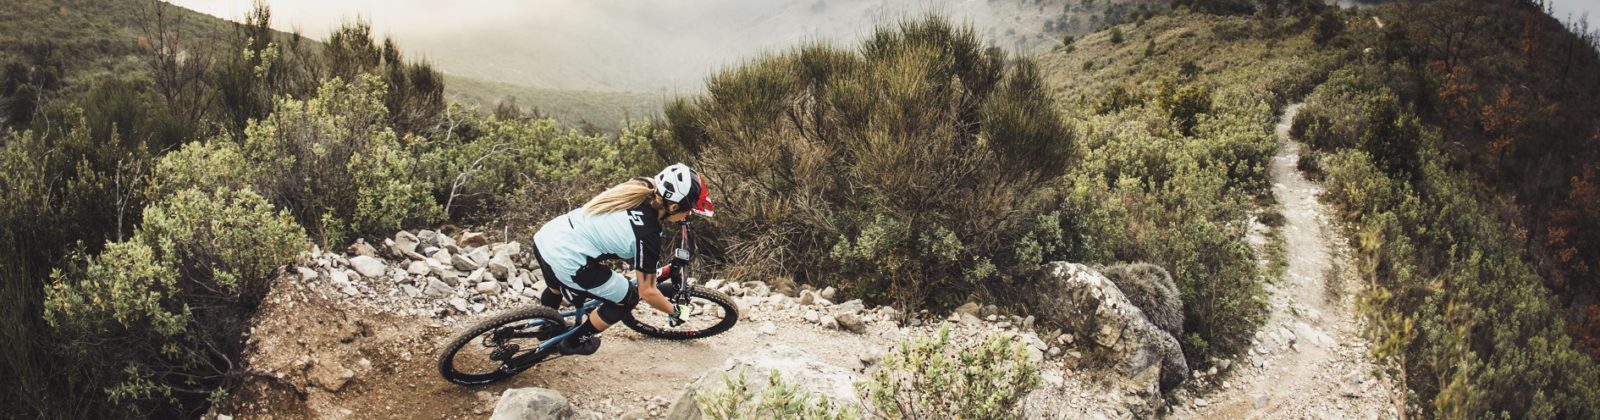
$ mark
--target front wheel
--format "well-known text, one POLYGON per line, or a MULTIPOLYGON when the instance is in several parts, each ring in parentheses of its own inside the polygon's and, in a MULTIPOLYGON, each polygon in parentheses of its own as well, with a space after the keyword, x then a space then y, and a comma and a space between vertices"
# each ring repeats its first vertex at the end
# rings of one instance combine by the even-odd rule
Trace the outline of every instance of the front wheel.
MULTIPOLYGON (((644 305, 639 305, 637 310, 626 315, 622 320, 625 325, 647 336, 672 340, 683 340, 703 338, 722 333, 732 328, 739 321, 739 309, 730 297, 712 289, 697 285, 691 285, 689 302, 694 308, 686 323, 673 327, 668 322, 669 316, 644 305)), ((662 290, 670 297, 675 294, 662 290)))
POLYGON ((549 308, 540 306, 513 310, 497 315, 470 328, 456 337, 447 345, 438 361, 439 372, 447 381, 462 385, 481 385, 505 379, 531 367, 548 355, 539 353, 539 344, 565 331, 567 327, 558 312, 549 308))

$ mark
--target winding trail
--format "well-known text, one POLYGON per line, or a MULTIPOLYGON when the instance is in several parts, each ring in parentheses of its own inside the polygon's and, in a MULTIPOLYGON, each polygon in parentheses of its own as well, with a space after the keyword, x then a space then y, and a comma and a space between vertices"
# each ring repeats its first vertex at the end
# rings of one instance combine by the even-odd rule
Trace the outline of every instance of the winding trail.
MULTIPOLYGON (((1289 127, 1302 104, 1286 106, 1276 128, 1279 148, 1271 163, 1270 174, 1273 194, 1280 205, 1285 224, 1279 228, 1286 249, 1287 267, 1284 277, 1266 284, 1271 313, 1247 353, 1235 359, 1233 373, 1217 383, 1223 386, 1211 394, 1191 402, 1174 413, 1179 417, 1222 418, 1395 418, 1387 381, 1373 375, 1377 368, 1367 359, 1368 343, 1360 336, 1361 320, 1354 312, 1354 293, 1347 289, 1356 285, 1350 264, 1341 263, 1345 258, 1325 206, 1317 200, 1323 186, 1305 178, 1296 168, 1302 145, 1290 138, 1289 127)), ((1250 242, 1264 245, 1265 237, 1258 236, 1250 242)), ((1260 235, 1264 229, 1253 229, 1253 235, 1260 235)), ((1257 255, 1267 255, 1263 246, 1257 255)))

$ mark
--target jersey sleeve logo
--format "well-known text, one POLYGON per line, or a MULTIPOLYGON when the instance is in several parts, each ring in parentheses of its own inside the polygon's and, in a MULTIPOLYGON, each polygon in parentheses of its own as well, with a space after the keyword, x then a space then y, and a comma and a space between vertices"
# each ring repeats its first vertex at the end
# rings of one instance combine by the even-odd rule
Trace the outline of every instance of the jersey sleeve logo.
POLYGON ((637 226, 644 226, 643 212, 636 210, 629 210, 628 214, 633 224, 637 226))

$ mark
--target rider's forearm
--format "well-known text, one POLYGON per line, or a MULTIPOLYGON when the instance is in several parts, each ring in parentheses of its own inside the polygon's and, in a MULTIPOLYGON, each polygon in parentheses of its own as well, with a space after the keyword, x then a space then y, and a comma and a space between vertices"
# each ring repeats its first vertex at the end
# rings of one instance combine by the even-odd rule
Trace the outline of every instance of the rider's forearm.
POLYGON ((648 305, 664 313, 669 314, 673 314, 673 306, 668 298, 655 287, 655 279, 653 275, 641 275, 645 279, 641 279, 639 290, 640 298, 648 305))

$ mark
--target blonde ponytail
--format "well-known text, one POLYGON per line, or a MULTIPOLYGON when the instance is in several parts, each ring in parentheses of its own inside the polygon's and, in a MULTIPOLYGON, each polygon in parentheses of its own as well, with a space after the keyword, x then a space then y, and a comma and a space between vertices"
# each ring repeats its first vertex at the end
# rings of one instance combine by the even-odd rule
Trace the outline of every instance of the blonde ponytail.
POLYGON ((649 180, 645 178, 636 178, 626 182, 616 185, 594 197, 584 205, 585 210, 591 214, 600 214, 623 210, 635 207, 649 200, 652 207, 659 209, 663 207, 663 200, 657 195, 649 180))

